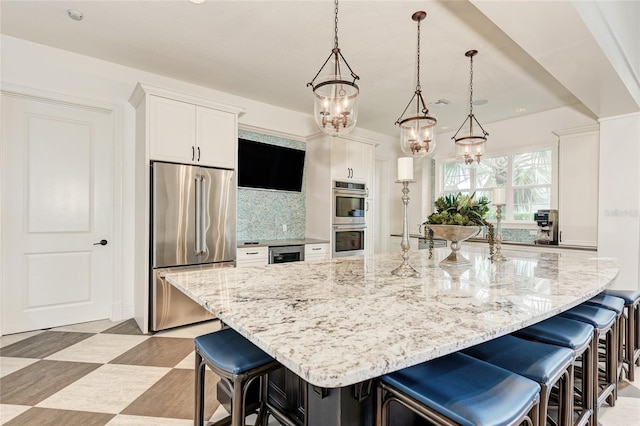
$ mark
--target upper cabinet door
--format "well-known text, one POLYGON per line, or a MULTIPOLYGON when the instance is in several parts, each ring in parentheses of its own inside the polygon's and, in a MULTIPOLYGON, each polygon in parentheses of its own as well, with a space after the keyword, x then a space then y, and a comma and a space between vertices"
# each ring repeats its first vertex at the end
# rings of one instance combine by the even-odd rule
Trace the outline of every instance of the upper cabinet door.
POLYGON ((195 145, 196 135, 196 106, 191 104, 156 96, 149 96, 149 123, 150 159, 181 163, 196 164, 198 152, 195 145))
POLYGON ((331 144, 332 176, 335 179, 345 179, 368 183, 369 176, 372 168, 373 152, 373 146, 365 143, 334 137, 331 144))
POLYGON ((333 179, 341 179, 343 180, 350 179, 351 175, 351 169, 348 160, 348 152, 347 145, 349 141, 336 137, 331 138, 331 173, 333 179))
POLYGON ((205 107, 198 106, 196 109, 196 142, 199 164, 209 166, 232 169, 236 169, 237 147, 236 114, 205 107))

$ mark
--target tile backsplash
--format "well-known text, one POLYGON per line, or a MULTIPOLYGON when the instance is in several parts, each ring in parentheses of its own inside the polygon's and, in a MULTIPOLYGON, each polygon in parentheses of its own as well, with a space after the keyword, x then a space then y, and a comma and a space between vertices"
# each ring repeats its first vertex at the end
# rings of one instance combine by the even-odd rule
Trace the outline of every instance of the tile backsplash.
MULTIPOLYGON (((257 241, 287 239, 301 239, 305 237, 306 218, 306 209, 305 205, 306 193, 305 177, 303 175, 302 192, 294 192, 256 189, 238 188, 237 213, 237 237, 239 242, 246 241, 257 241), (283 232, 283 225, 286 225, 287 230, 283 232)), ((306 150, 306 146, 304 142, 242 130, 239 130, 239 138, 297 149, 306 150)))

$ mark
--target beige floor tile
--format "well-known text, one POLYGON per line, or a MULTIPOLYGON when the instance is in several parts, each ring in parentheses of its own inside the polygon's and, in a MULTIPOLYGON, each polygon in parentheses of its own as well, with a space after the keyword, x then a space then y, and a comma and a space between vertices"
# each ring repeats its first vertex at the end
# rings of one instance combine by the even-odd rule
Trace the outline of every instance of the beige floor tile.
POLYGON ((195 367, 195 351, 194 351, 177 364, 174 368, 185 369, 192 369, 192 371, 195 367))
POLYGON ((44 332, 44 330, 37 330, 23 333, 19 333, 7 335, 0 337, 0 348, 2 348, 12 344, 23 340, 36 335, 44 332))
POLYGON ((158 332, 154 336, 165 337, 194 338, 198 336, 220 330, 220 320, 212 320, 214 321, 209 321, 192 325, 185 326, 158 332))
POLYGON ((55 360, 83 362, 107 363, 132 348, 148 339, 149 336, 138 336, 113 334, 97 334, 55 353, 45 359, 55 360))
POLYGON ((116 415, 106 426, 189 426, 193 425, 193 420, 175 419, 162 418, 125 415, 116 415))
POLYGON ((228 416, 229 414, 221 404, 213 414, 209 420, 211 422, 215 422, 220 420, 228 416))
POLYGON ((81 332, 92 333, 99 333, 104 331, 119 324, 124 321, 111 321, 107 319, 96 321, 75 324, 71 325, 52 328, 52 330, 59 331, 81 332))
POLYGON ((38 359, 28 358, 1 357, 0 357, 0 377, 3 377, 14 372, 23 368, 38 361, 38 359))
POLYGON ((167 373, 170 368, 106 364, 68 386, 57 393, 37 404, 38 407, 108 413, 119 413, 167 373))
POLYGON ((600 410, 598 417, 598 423, 602 426, 640 426, 640 399, 636 398, 623 397, 619 397, 616 401, 615 407, 609 407, 605 404, 603 409, 600 410))
POLYGON ((18 416, 32 407, 29 406, 19 405, 0 404, 0 425, 4 425, 6 423, 10 420, 18 416))

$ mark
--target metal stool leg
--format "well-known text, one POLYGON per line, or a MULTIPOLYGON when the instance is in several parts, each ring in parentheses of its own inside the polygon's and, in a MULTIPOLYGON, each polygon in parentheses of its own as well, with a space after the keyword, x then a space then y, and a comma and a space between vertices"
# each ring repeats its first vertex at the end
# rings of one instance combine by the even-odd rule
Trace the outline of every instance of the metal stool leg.
POLYGON ((204 392, 205 370, 205 364, 202 357, 196 349, 195 354, 195 397, 194 426, 203 426, 204 422, 204 392))

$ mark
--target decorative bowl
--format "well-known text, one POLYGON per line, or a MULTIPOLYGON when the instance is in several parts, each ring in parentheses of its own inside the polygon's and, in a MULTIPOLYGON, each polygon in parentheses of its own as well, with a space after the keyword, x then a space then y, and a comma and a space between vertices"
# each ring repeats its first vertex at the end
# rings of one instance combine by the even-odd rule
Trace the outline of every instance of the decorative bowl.
POLYGON ((469 260, 457 252, 460 250, 460 243, 469 238, 476 236, 481 231, 481 226, 438 225, 431 225, 429 224, 425 226, 430 229, 440 237, 451 242, 450 246, 452 251, 447 257, 440 262, 441 265, 452 266, 467 266, 471 264, 469 260))

